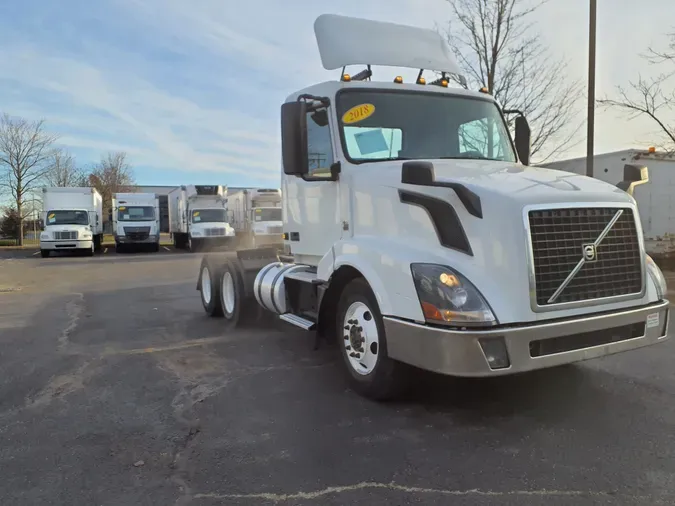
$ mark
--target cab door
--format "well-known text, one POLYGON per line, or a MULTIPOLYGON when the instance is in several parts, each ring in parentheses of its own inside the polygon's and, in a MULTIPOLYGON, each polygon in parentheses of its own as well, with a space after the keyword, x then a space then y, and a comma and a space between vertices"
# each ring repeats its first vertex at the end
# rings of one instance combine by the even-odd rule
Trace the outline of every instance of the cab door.
POLYGON ((284 176, 284 185, 282 193, 285 197, 284 215, 284 232, 288 234, 288 241, 292 254, 322 258, 342 236, 342 215, 340 201, 341 185, 340 180, 334 181, 330 170, 336 159, 336 151, 335 142, 338 137, 331 127, 330 107, 307 112, 307 136, 309 173, 303 177, 293 176, 284 176))

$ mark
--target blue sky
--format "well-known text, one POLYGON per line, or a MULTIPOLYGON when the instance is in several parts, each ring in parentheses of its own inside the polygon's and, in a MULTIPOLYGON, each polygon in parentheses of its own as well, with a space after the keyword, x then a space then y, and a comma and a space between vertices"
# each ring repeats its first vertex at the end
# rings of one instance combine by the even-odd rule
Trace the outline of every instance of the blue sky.
MULTIPOLYGON (((308 84, 336 77, 321 67, 311 25, 318 14, 329 12, 431 27, 449 20, 449 5, 443 0, 263 0, 100 0, 96 2, 80 0, 5 0, 0 21, 0 111, 33 119, 45 118, 48 128, 60 135, 60 143, 72 151, 81 165, 93 163, 107 150, 127 150, 139 184, 222 183, 230 186, 279 184, 279 105, 289 93, 308 84)), ((655 72, 637 57, 647 45, 665 43, 665 33, 675 28, 675 17, 663 14, 675 11, 670 0, 653 0, 640 6, 629 0, 600 1, 598 47, 598 95, 611 92, 613 84, 625 83, 639 72, 655 72)), ((537 27, 555 52, 572 60, 571 76, 586 79, 587 0, 551 0, 536 16, 537 27)), ((656 130, 645 120, 628 121, 615 113, 603 113, 597 118, 597 152, 633 147, 644 147, 655 142, 656 130)), ((567 155, 576 156, 584 152, 582 142, 567 155)))

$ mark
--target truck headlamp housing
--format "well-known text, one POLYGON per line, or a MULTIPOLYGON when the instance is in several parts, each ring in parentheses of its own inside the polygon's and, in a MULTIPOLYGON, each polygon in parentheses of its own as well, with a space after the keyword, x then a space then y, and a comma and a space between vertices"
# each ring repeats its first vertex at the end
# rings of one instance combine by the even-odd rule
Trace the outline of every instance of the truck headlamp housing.
POLYGON ((652 256, 646 255, 646 264, 649 275, 653 282, 654 282, 659 299, 663 299, 667 293, 667 285, 666 280, 661 270, 651 257, 652 256))
POLYGON ((200 237, 201 235, 201 231, 197 230, 193 230, 192 232, 191 230, 191 236, 194 237, 200 237))
POLYGON ((445 266, 433 264, 410 264, 414 283, 426 321, 430 323, 437 323, 456 326, 496 326, 497 321, 490 307, 475 286, 459 273, 445 266))

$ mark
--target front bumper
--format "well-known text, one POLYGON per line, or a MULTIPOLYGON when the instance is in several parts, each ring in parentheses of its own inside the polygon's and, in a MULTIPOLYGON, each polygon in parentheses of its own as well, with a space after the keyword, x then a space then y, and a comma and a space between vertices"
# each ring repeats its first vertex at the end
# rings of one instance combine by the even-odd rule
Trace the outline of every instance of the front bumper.
POLYGON ((667 339, 669 312, 669 301, 663 300, 657 303, 632 309, 543 323, 483 330, 473 330, 459 331, 417 324, 390 317, 384 317, 388 354, 390 358, 427 370, 454 376, 479 377, 506 375, 562 365, 626 351, 658 343, 667 339), (492 368, 481 343, 485 344, 488 338, 493 338, 493 342, 502 342, 508 357, 508 367, 492 368))
POLYGON ((40 250, 50 250, 54 251, 59 250, 70 250, 81 249, 90 250, 92 247, 93 239, 89 239, 85 240, 69 240, 47 241, 40 240, 40 250))
POLYGON ((283 245, 283 234, 257 234, 253 236, 253 240, 256 247, 258 246, 273 245, 283 245))
POLYGON ((126 236, 115 235, 114 238, 116 243, 123 244, 155 244, 159 243, 160 239, 159 235, 151 235, 142 239, 138 239, 126 236))

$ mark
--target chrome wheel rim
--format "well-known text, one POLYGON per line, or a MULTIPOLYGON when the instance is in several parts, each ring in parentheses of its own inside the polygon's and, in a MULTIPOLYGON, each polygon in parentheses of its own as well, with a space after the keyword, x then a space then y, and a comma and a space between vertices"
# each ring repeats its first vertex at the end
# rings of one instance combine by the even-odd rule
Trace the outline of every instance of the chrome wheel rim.
POLYGON ((375 369, 379 356, 379 335, 377 326, 372 312, 364 302, 353 302, 346 311, 343 323, 343 344, 349 364, 358 375, 368 375, 375 369))

